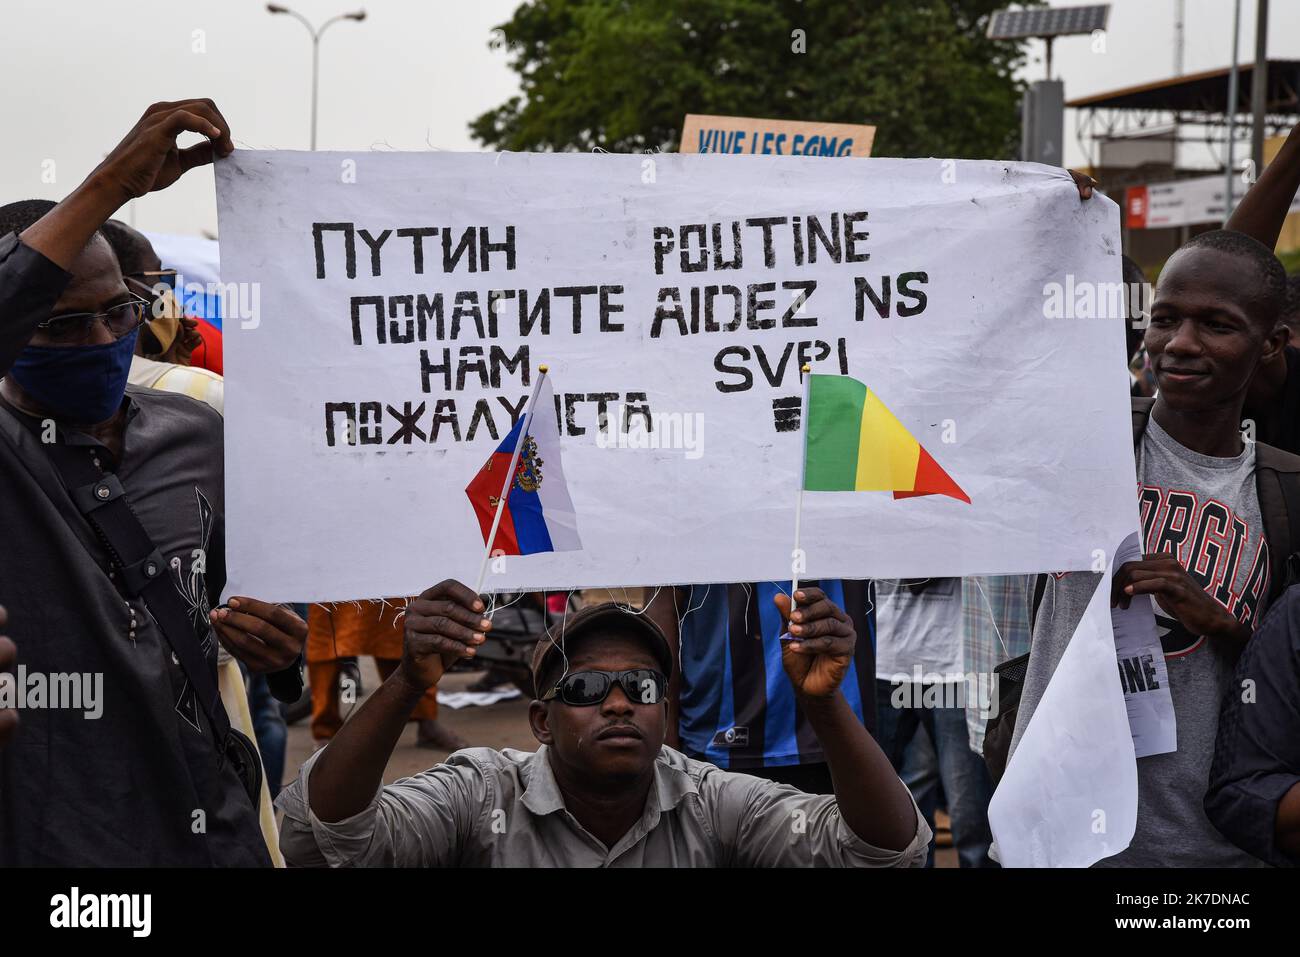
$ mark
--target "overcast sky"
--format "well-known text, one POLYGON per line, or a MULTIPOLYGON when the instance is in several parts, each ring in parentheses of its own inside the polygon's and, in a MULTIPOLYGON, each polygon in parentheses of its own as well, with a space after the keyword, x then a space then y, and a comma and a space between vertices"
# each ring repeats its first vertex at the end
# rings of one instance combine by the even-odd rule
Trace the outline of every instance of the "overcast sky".
MULTIPOLYGON (((111 148, 151 101, 195 96, 212 96, 231 123, 237 147, 306 149, 309 138, 311 44, 305 27, 288 16, 273 16, 256 0, 5 0, 0 7, 0 60, 7 68, 0 103, 0 200, 64 196, 111 148), (42 181, 50 169, 53 160, 54 183, 42 181)), ((319 149, 479 149, 467 132, 468 121, 518 90, 503 53, 488 50, 492 27, 507 20, 519 0, 362 0, 369 19, 332 25, 321 42, 319 149)), ((1114 0, 1105 53, 1094 53, 1087 36, 1057 40, 1053 71, 1065 80, 1068 98, 1167 77, 1173 71, 1174 0, 1114 0)), ((216 228, 211 171, 192 172, 166 192, 145 197, 121 214, 143 229, 196 235, 216 228)), ((1230 54, 1233 0, 1187 0, 1185 71, 1190 72, 1228 65, 1230 54)), ((1300 2, 1273 0, 1269 56, 1300 58, 1300 2)), ((291 5, 314 23, 359 6, 336 0, 292 0, 291 5)), ((1242 0, 1241 58, 1253 57, 1255 0, 1242 0)), ((1072 116, 1067 116, 1067 161, 1081 162, 1072 116)), ((1041 42, 1033 41, 1028 78, 1042 77, 1041 42)), ((808 54, 815 68, 816 36, 808 36, 808 54)), ((1076 0, 1053 0, 1052 6, 1076 5, 1076 0)))

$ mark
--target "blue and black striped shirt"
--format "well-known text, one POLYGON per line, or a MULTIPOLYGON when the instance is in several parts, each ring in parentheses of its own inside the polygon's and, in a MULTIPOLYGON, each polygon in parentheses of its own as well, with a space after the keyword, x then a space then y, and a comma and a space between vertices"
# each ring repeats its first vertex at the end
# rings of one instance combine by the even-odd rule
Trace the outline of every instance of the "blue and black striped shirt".
MULTIPOLYGON (((690 588, 680 627, 680 736, 684 752, 722 767, 740 770, 824 762, 825 757, 813 731, 801 711, 781 663, 782 618, 772 599, 779 593, 788 593, 790 583, 697 585, 690 588)), ((821 584, 830 599, 849 614, 859 638, 854 660, 841 688, 851 708, 868 729, 875 727, 875 617, 871 581, 836 581, 821 584)))

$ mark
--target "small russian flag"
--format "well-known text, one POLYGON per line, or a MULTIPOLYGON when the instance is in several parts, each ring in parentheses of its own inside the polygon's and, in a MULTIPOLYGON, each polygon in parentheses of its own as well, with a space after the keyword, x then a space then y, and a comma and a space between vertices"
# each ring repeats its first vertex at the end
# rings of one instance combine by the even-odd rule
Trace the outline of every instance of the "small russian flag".
POLYGON ((494 554, 523 555, 541 552, 578 550, 582 549, 573 505, 567 486, 561 460, 559 431, 554 411, 554 391, 548 376, 539 386, 532 414, 521 417, 465 490, 478 518, 485 543, 494 554), (523 441, 494 543, 488 541, 505 478, 526 421, 529 429, 523 441))

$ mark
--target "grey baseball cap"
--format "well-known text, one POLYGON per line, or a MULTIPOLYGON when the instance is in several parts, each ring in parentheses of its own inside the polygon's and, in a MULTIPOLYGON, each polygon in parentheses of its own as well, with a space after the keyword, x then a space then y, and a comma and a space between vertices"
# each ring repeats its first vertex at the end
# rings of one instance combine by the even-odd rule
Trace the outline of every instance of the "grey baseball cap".
POLYGON ((635 637, 639 637, 659 662, 665 675, 671 677, 673 670, 673 657, 667 638, 657 624, 641 612, 613 601, 583 608, 566 615, 539 640, 534 650, 531 667, 535 692, 539 697, 543 692, 539 685, 540 678, 552 661, 561 654, 561 649, 570 647, 578 638, 591 632, 609 630, 635 637))

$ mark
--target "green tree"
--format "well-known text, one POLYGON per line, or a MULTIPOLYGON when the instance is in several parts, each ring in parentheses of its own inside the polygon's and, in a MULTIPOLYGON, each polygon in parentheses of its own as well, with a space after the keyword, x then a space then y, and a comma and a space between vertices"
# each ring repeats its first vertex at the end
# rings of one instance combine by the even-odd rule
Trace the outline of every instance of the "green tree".
POLYGON ((1002 158, 1016 154, 1020 86, 1011 75, 1024 59, 1021 44, 985 38, 989 14, 1007 4, 1002 0, 527 0, 498 28, 490 45, 508 50, 523 92, 471 122, 471 133, 487 147, 514 150, 588 150, 598 147, 617 152, 677 148, 684 115, 689 112, 877 125, 873 155, 1002 158))

